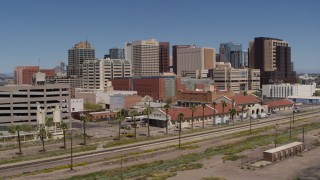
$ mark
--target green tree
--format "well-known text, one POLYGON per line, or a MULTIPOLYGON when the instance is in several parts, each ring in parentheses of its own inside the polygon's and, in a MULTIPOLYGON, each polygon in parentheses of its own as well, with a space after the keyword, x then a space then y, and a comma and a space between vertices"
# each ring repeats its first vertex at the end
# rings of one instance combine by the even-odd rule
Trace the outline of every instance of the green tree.
POLYGON ((192 114, 191 127, 192 131, 193 130, 194 124, 194 113, 196 110, 196 106, 194 105, 192 105, 188 108, 191 110, 192 114))
POLYGON ((82 114, 80 116, 80 120, 83 124, 84 135, 83 133, 84 140, 83 144, 86 145, 86 136, 87 138, 86 129, 86 122, 88 121, 88 117, 86 115, 82 114))
POLYGON ((236 114, 236 110, 233 108, 229 110, 229 113, 233 122, 233 126, 234 124, 234 117, 236 114))
POLYGON ((137 135, 136 131, 137 127, 136 118, 137 115, 138 117, 138 112, 135 110, 134 110, 130 112, 130 115, 132 119, 134 122, 133 126, 134 128, 134 138, 136 138, 136 133, 137 135))
POLYGON ((245 106, 246 105, 242 105, 241 110, 242 108, 242 114, 241 121, 243 121, 244 112, 245 106))
POLYGON ((150 121, 149 116, 152 112, 152 107, 151 109, 150 104, 144 111, 144 112, 147 116, 148 120, 148 137, 150 137, 150 121))
POLYGON ((165 122, 166 134, 168 134, 168 111, 171 107, 169 101, 165 104, 165 106, 164 107, 166 111, 166 118, 165 122))
POLYGON ((21 131, 25 131, 30 132, 34 129, 33 128, 31 125, 23 124, 21 125, 12 125, 8 126, 8 132, 11 134, 15 134, 17 131, 18 138, 18 142, 19 152, 16 154, 21 155, 22 155, 21 139, 20 132, 21 131))
POLYGON ((39 130, 38 134, 42 142, 42 148, 43 146, 42 152, 45 152, 45 146, 44 139, 45 141, 46 132, 45 127, 41 126, 39 130))
POLYGON ((117 114, 116 120, 119 126, 118 133, 118 139, 120 142, 121 136, 121 131, 120 133, 121 129, 121 124, 125 119, 124 115, 121 113, 124 111, 119 111, 117 114))
POLYGON ((204 118, 205 118, 204 114, 204 110, 206 106, 206 104, 204 103, 202 103, 203 113, 202 124, 202 128, 204 128, 204 118))
POLYGON ((214 113, 213 116, 213 124, 217 123, 216 122, 216 115, 215 117, 216 111, 216 106, 217 104, 214 100, 212 103, 214 109, 213 112, 214 113))
POLYGON ((222 123, 224 123, 225 115, 225 108, 227 105, 227 103, 223 100, 221 101, 222 107, 222 112, 223 110, 222 114, 223 118, 222 119, 222 123))
POLYGON ((64 144, 63 148, 66 149, 66 132, 65 132, 68 128, 67 124, 63 121, 61 121, 59 126, 63 133, 63 136, 64 144))
POLYGON ((53 117, 46 117, 45 122, 45 126, 50 127, 52 127, 54 123, 53 122, 53 117))
POLYGON ((85 103, 84 106, 85 110, 90 111, 103 111, 104 109, 102 104, 97 104, 85 103))

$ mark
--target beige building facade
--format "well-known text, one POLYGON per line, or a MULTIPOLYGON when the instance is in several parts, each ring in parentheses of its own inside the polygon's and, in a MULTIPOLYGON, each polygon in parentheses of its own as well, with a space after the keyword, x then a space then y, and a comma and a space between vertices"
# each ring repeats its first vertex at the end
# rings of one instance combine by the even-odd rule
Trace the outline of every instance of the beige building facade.
POLYGON ((177 49, 177 75, 182 76, 182 77, 193 72, 200 72, 201 75, 201 71, 211 69, 215 67, 216 60, 215 49, 213 48, 199 48, 193 47, 195 48, 181 48, 177 49))
POLYGON ((61 118, 69 121, 70 115, 70 99, 69 90, 70 86, 61 84, 49 84, 45 85, 38 85, 34 86, 28 85, 16 85, 0 86, 0 128, 4 128, 10 125, 24 124, 37 125, 37 107, 45 108, 48 116, 52 116, 52 111, 49 109, 54 109, 58 104, 61 109, 61 118))
POLYGON ((232 68, 230 63, 218 63, 216 67, 216 68, 213 69, 213 76, 214 82, 218 90, 226 90, 230 89, 231 90, 236 94, 250 90, 256 90, 260 89, 260 70, 256 69, 250 69, 246 68, 240 69, 236 69, 232 68))

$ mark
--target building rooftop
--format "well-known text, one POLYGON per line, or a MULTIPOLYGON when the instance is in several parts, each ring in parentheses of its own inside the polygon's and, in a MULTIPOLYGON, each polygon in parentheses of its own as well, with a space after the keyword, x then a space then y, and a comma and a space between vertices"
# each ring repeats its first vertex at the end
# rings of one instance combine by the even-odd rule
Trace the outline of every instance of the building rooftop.
MULTIPOLYGON (((184 108, 180 108, 168 109, 168 115, 171 116, 171 120, 174 121, 178 120, 178 115, 183 112, 185 120, 186 119, 188 119, 192 118, 192 112, 189 107, 182 107, 184 108)), ((223 112, 223 108, 221 103, 218 103, 216 106, 215 112, 212 104, 206 104, 205 108, 204 109, 204 115, 206 116, 221 115, 223 112)), ((204 117, 203 116, 203 109, 202 105, 198 105, 197 107, 196 105, 196 109, 194 112, 194 118, 204 117)), ((227 105, 224 109, 224 113, 227 114, 229 114, 229 110, 232 109, 232 105, 232 104, 227 103, 227 105)), ((237 106, 235 106, 233 107, 237 112, 241 112, 241 108, 237 106)), ((166 109, 160 109, 165 113, 166 113, 166 109)))
POLYGON ((235 95, 231 97, 228 97, 232 100, 234 100, 237 105, 253 104, 260 103, 261 101, 261 99, 260 98, 256 96, 251 94, 249 95, 235 94, 237 95, 235 95))
POLYGON ((267 107, 280 107, 285 106, 292 105, 295 103, 288 99, 279 99, 281 100, 276 100, 266 101, 262 103, 269 106, 267 107))
POLYGON ((281 151, 286 149, 300 145, 302 145, 302 142, 294 142, 281 146, 268 150, 267 150, 263 152, 269 153, 273 153, 281 151))

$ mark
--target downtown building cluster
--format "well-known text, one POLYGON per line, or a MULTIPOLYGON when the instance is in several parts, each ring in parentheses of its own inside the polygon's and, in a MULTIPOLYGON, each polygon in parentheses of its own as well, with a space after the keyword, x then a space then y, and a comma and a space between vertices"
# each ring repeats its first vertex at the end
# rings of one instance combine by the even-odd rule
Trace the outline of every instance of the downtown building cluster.
MULTIPOLYGON (((258 37, 249 43, 249 48, 245 51, 240 44, 229 42, 220 44, 219 50, 209 47, 199 47, 195 45, 175 45, 171 47, 169 42, 160 42, 155 39, 139 40, 125 43, 123 48, 111 48, 103 58, 96 58, 95 50, 88 41, 78 43, 68 50, 68 59, 66 70, 64 63, 55 69, 55 76, 51 70, 43 70, 38 67, 15 67, 15 81, 17 85, 28 84, 34 84, 32 73, 41 72, 47 76, 44 86, 54 84, 62 84, 67 85, 69 93, 63 101, 72 102, 71 98, 80 98, 85 103, 103 104, 105 109, 115 110, 128 107, 147 95, 152 102, 163 102, 170 98, 180 106, 189 106, 193 104, 209 103, 220 96, 229 96, 260 91, 265 84, 297 83, 297 79, 291 59, 291 50, 288 42, 274 38, 258 37)), ((69 114, 73 108, 70 102, 67 107, 69 114)), ((10 93, 1 89, 2 94, 10 93)), ((14 117, 13 119, 10 123, 15 123, 14 117)), ((9 116, 15 116, 12 112, 9 116)), ((44 102, 43 107, 47 107, 44 102)), ((10 110, 14 109, 13 105, 10 110)))

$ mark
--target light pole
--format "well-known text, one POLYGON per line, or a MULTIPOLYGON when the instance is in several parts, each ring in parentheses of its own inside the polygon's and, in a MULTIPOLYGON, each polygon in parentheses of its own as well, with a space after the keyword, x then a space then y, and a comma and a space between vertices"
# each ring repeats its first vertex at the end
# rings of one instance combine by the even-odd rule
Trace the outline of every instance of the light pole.
POLYGON ((70 151, 70 168, 71 172, 73 169, 73 129, 68 130, 70 131, 70 141, 71 139, 70 144, 70 148, 71 146, 70 151))
POLYGON ((250 135, 252 131, 251 130, 251 126, 252 116, 250 114, 250 135))
POLYGON ((290 126, 290 141, 291 139, 291 135, 292 129, 291 120, 291 116, 289 120, 290 120, 290 124, 289 122, 290 126))
POLYGON ((277 133, 278 129, 278 124, 276 123, 275 127, 276 131, 274 143, 275 143, 275 149, 277 146, 277 135, 278 131, 277 133))
POLYGON ((294 123, 294 116, 295 112, 293 107, 292 119, 293 117, 293 125, 294 123))

